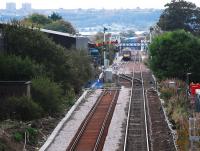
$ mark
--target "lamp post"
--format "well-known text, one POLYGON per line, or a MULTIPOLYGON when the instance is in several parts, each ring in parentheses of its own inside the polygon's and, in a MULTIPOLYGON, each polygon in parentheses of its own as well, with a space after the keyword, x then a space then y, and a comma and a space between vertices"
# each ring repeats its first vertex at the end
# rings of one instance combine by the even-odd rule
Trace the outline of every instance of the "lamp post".
POLYGON ((106 30, 108 30, 108 29, 104 27, 103 30, 103 45, 104 49, 103 54, 103 64, 105 68, 106 66, 106 53, 105 49, 106 35, 106 30))
POLYGON ((106 57, 105 44, 105 33, 108 29, 104 27, 104 38, 103 43, 104 47, 103 45, 104 49, 104 55, 103 53, 104 57, 104 68, 106 68, 106 57))
POLYGON ((189 75, 193 74, 191 73, 186 73, 186 98, 188 103, 188 97, 189 83, 189 75))

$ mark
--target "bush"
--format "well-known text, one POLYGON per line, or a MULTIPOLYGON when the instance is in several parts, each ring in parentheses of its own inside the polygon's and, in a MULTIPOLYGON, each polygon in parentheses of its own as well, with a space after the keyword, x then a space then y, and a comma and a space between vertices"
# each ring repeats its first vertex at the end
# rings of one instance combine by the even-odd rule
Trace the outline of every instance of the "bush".
POLYGON ((48 78, 44 77, 39 77, 32 80, 32 96, 35 101, 44 109, 45 113, 49 114, 50 115, 54 114, 54 113, 62 111, 63 100, 62 95, 63 92, 60 86, 56 83, 52 81, 48 78))
POLYGON ((172 97, 173 93, 171 89, 167 88, 163 88, 161 89, 161 93, 160 97, 165 100, 167 101, 168 100, 172 97))
POLYGON ((38 76, 42 74, 43 74, 44 70, 42 65, 37 64, 31 60, 29 59, 31 58, 25 57, 23 60, 21 57, 12 55, 4 55, 0 54, 0 80, 29 80, 33 77, 37 75, 38 76))
POLYGON ((19 132, 15 132, 13 135, 14 140, 18 142, 22 141, 23 139, 23 135, 19 132))
POLYGON ((38 134, 38 130, 34 128, 30 127, 26 129, 26 131, 28 134, 29 139, 29 143, 31 143, 35 144, 36 143, 38 134))
POLYGON ((3 113, 6 114, 12 119, 17 119, 25 121, 35 119, 41 117, 42 113, 42 110, 40 106, 31 99, 25 96, 21 97, 18 98, 16 97, 11 97, 6 100, 6 104, 5 108, 7 109, 7 113, 3 113))

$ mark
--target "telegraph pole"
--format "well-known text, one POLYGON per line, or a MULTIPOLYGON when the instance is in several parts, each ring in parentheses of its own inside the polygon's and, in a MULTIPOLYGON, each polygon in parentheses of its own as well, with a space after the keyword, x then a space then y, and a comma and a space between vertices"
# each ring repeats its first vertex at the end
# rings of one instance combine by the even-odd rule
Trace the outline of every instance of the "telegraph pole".
POLYGON ((104 67, 106 67, 106 57, 105 44, 105 33, 108 29, 104 27, 104 42, 103 40, 104 46, 103 47, 104 51, 103 56, 104 54, 104 67))

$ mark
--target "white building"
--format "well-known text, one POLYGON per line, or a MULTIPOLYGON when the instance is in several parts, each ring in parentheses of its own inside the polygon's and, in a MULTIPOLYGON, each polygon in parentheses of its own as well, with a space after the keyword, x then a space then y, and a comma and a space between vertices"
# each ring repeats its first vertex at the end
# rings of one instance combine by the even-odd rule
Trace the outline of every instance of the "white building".
POLYGON ((22 8, 20 8, 24 11, 31 11, 32 9, 31 3, 22 3, 22 8))
POLYGON ((16 9, 16 3, 12 2, 8 2, 10 3, 6 3, 6 10, 9 11, 15 11, 16 9))

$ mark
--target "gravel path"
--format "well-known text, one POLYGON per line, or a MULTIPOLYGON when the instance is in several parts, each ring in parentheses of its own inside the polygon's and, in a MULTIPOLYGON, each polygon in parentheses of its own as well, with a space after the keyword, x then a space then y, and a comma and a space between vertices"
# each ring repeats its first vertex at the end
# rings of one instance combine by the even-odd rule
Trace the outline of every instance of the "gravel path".
POLYGON ((110 124, 107 136, 105 142, 104 146, 103 151, 115 151, 119 149, 120 147, 120 143, 121 145, 124 138, 122 137, 124 136, 123 131, 125 131, 125 126, 124 128, 123 124, 126 120, 127 115, 125 110, 129 101, 130 97, 130 89, 128 88, 122 87, 121 91, 120 91, 118 99, 113 116, 110 124))
POLYGON ((95 90, 95 92, 87 97, 85 100, 86 101, 81 102, 81 103, 74 112, 69 120, 65 123, 63 127, 56 137, 53 143, 49 146, 47 150, 50 151, 66 151, 67 147, 75 134, 77 131, 80 125, 96 101, 98 97, 101 93, 101 90, 97 89, 99 90, 95 90))

